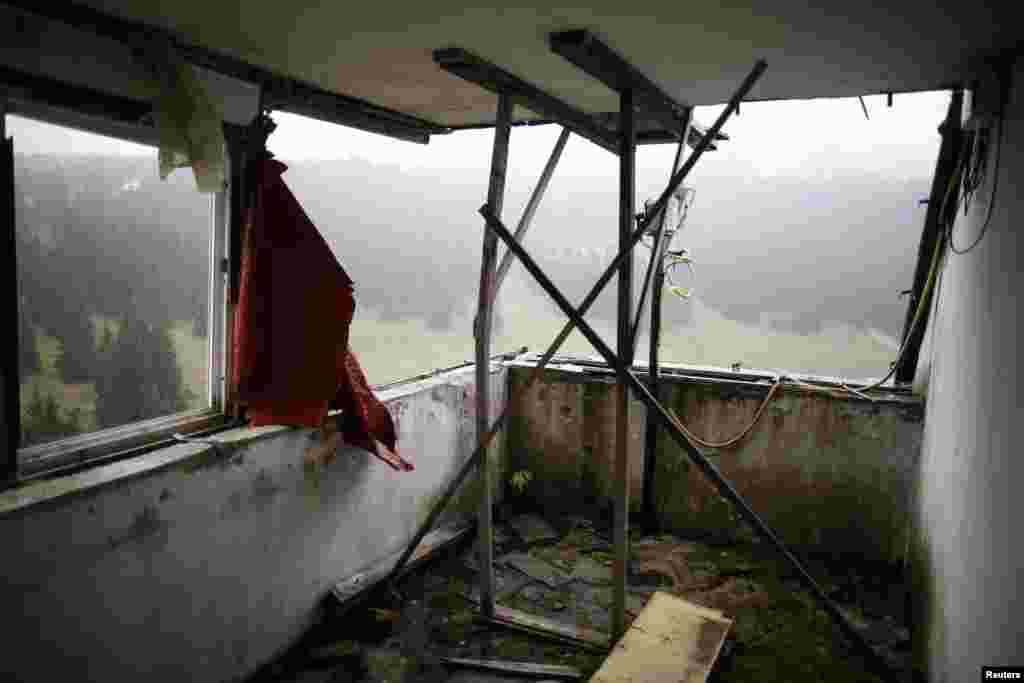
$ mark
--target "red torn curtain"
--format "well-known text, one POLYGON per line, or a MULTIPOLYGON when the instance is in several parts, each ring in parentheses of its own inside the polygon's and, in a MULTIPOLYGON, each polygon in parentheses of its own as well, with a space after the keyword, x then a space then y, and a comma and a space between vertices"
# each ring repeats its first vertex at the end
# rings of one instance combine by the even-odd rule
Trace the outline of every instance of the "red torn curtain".
POLYGON ((349 348, 349 330, 355 307, 352 282, 281 177, 287 167, 279 161, 268 159, 254 162, 254 201, 247 217, 242 242, 240 294, 235 316, 233 381, 239 401, 246 405, 253 425, 282 424, 322 427, 330 405, 342 410, 339 425, 343 439, 371 452, 396 469, 409 470, 413 466, 396 455, 396 430, 389 412, 374 396, 355 355, 349 348))

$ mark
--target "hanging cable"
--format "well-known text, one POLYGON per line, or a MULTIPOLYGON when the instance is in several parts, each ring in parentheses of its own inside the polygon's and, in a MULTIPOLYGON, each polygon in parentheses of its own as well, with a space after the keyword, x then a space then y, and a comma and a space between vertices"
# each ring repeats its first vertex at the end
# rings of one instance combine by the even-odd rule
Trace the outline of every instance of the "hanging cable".
MULTIPOLYGON (((856 389, 844 383, 839 384, 843 389, 858 396, 872 400, 864 393, 880 387, 890 379, 900 365, 909 347, 909 341, 915 333, 922 319, 926 304, 929 302, 939 264, 942 259, 942 255, 946 240, 941 230, 932 255, 929 272, 907 334, 894 362, 884 377, 876 382, 856 389)), ((957 187, 962 169, 962 163, 957 171, 951 176, 943 202, 943 210, 946 205, 953 188, 957 187)))
MULTIPOLYGON (((999 183, 999 175, 1005 124, 1005 118, 1001 113, 998 118, 998 132, 995 145, 995 160, 993 166, 992 190, 989 198, 986 216, 982 226, 973 242, 965 248, 956 247, 953 235, 953 220, 949 221, 947 228, 947 241, 951 252, 957 255, 965 255, 974 249, 983 239, 988 229, 996 202, 999 183)), ((978 179, 971 177, 971 194, 978 184, 978 179)))
POLYGON ((686 249, 681 249, 677 251, 667 252, 665 256, 665 263, 664 270, 667 281, 669 285, 669 291, 681 299, 687 299, 691 297, 693 291, 693 287, 683 287, 677 284, 673 276, 673 271, 677 266, 684 265, 689 269, 692 279, 696 277, 691 257, 686 249))
POLYGON ((780 377, 776 376, 769 391, 756 411, 751 422, 736 435, 723 441, 714 442, 703 439, 697 436, 685 426, 680 418, 674 411, 669 411, 680 429, 684 432, 691 441, 705 448, 714 449, 721 449, 728 448, 737 444, 745 438, 759 421, 765 410, 779 388, 781 383, 780 377))

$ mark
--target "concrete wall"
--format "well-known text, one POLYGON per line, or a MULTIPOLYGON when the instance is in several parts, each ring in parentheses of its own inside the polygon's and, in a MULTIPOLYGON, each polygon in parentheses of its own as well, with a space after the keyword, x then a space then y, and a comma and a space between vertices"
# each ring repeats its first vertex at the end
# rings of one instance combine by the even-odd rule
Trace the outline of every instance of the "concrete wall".
MULTIPOLYGON (((1018 428, 1024 423, 1024 361, 1021 342, 1024 239, 1024 198, 1019 189, 1024 173, 1024 66, 1019 60, 1012 70, 1013 78, 1004 125, 1004 141, 999 156, 999 184, 987 232, 977 247, 965 255, 947 254, 937 304, 931 320, 930 358, 922 359, 923 367, 930 367, 920 485, 919 590, 925 601, 914 639, 919 669, 930 669, 929 680, 953 683, 977 679, 982 665, 1020 665, 1024 659, 1024 546, 1020 542, 1020 508, 1024 471, 1018 428)), ((960 211, 954 231, 955 243, 962 248, 973 242, 988 217, 992 194, 994 159, 990 158, 990 170, 966 212, 960 211)))
MULTIPOLYGON (((919 401, 907 398, 878 403, 833 398, 789 387, 777 394, 750 435, 737 448, 705 452, 752 506, 789 544, 802 549, 898 563, 905 557, 911 509, 910 494, 920 449, 922 408, 919 401)), ((549 507, 570 507, 586 501, 606 508, 611 489, 614 457, 614 386, 609 379, 581 373, 551 370, 528 393, 522 390, 529 370, 513 367, 510 378, 513 415, 508 438, 510 468, 529 468, 536 476, 529 492, 549 507)), ((667 529, 725 540, 751 538, 752 533, 667 435, 660 438, 655 477, 655 500, 662 523, 667 529)), ((693 432, 709 441, 725 440, 745 428, 765 396, 765 388, 724 381, 698 382, 673 379, 662 382, 664 400, 693 432)), ((634 401, 631 416, 632 504, 638 510, 642 488, 642 444, 645 415, 642 405, 634 401)))
MULTIPOLYGON (((470 453, 475 434, 472 367, 381 393, 399 426, 401 452, 415 463, 415 472, 397 473, 365 452, 347 448, 324 468, 304 467, 304 453, 317 443, 311 431, 276 428, 231 431, 217 437, 233 450, 226 460, 202 445, 182 445, 81 473, 0 493, 0 601, 7 616, 0 679, 31 681, 70 680, 222 681, 240 678, 279 653, 310 624, 329 587, 402 547, 427 513, 431 499, 470 453)), ((493 415, 504 406, 506 370, 494 368, 493 415)), ((472 478, 455 509, 474 511, 472 478)), ((500 460, 500 444, 490 456, 500 460)))

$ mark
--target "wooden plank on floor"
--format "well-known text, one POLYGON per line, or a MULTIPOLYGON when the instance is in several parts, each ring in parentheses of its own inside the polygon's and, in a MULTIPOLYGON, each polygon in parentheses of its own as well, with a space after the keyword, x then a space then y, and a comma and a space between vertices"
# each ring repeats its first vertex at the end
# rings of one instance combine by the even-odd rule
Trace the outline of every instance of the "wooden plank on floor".
MULTIPOLYGON (((372 588, 381 583, 388 575, 403 552, 398 551, 351 577, 339 582, 333 586, 331 593, 343 608, 354 604, 372 588)), ((470 523, 462 526, 436 529, 427 534, 419 544, 401 573, 404 574, 423 563, 442 550, 464 539, 472 530, 474 525, 470 523)))
POLYGON ((700 683, 706 680, 733 622, 716 611, 695 605, 681 598, 662 592, 656 592, 592 678, 591 683, 700 683))

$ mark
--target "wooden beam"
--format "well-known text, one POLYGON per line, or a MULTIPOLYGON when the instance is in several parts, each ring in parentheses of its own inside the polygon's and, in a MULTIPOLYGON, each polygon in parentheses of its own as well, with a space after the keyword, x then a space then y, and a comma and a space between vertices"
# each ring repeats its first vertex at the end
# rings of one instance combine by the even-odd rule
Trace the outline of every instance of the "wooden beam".
POLYGON ((609 151, 618 153, 616 135, 598 124, 588 115, 501 68, 461 48, 453 47, 436 50, 433 54, 434 61, 442 68, 451 73, 495 93, 508 95, 517 103, 544 117, 560 123, 574 132, 609 151))
POLYGON ((632 91, 635 106, 646 115, 658 119, 666 130, 678 137, 690 106, 677 101, 666 93, 655 83, 586 29, 580 29, 554 33, 549 36, 550 47, 553 51, 617 92, 632 91))

